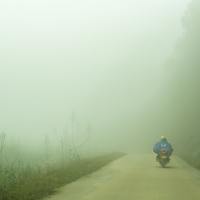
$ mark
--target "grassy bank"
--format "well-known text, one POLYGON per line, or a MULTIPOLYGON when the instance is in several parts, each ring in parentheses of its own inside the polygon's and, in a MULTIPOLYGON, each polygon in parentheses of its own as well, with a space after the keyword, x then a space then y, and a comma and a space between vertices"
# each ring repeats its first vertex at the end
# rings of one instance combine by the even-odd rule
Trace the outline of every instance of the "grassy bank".
POLYGON ((124 153, 118 153, 114 152, 109 154, 95 157, 76 160, 72 161, 69 163, 47 163, 45 167, 42 168, 38 166, 32 167, 28 165, 24 166, 22 163, 14 166, 4 166, 4 168, 1 168, 0 175, 0 200, 32 200, 41 199, 51 194, 55 193, 57 188, 61 187, 91 173, 104 166, 110 162, 116 159, 125 155, 124 153))
POLYGON ((183 155, 179 155, 179 157, 186 161, 188 164, 197 169, 200 170, 200 159, 196 157, 189 156, 183 155))

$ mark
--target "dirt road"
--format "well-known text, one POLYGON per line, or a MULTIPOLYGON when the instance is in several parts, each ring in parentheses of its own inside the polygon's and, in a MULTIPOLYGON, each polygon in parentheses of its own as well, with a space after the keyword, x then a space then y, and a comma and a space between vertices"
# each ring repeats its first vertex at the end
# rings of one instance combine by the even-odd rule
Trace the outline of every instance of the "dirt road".
POLYGON ((161 168, 158 163, 155 162, 155 155, 146 154, 142 155, 128 155, 113 162, 98 171, 93 173, 89 176, 83 178, 60 189, 60 193, 52 196, 49 200, 200 200, 200 172, 189 166, 181 159, 175 156, 171 156, 171 163, 165 168, 161 168))

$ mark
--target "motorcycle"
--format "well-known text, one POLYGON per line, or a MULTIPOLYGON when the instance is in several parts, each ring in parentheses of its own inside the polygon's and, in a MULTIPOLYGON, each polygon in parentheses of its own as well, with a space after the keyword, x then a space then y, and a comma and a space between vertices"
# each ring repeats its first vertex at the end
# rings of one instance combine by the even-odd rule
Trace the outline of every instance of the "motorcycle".
POLYGON ((165 166, 169 163, 170 159, 168 155, 168 150, 166 149, 161 149, 159 153, 158 152, 159 156, 159 162, 161 166, 161 167, 165 168, 165 166))

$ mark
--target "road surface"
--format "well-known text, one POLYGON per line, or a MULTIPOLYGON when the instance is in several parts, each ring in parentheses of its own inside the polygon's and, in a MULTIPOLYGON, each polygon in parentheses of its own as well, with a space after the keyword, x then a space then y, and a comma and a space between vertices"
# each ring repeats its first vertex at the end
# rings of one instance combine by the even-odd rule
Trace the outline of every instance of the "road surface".
POLYGON ((127 155, 111 163, 90 175, 80 179, 60 189, 59 193, 47 198, 49 200, 200 200, 200 172, 197 170, 191 167, 178 157, 174 156, 171 157, 171 163, 165 168, 161 168, 155 160, 155 155, 147 154, 140 155, 127 155))

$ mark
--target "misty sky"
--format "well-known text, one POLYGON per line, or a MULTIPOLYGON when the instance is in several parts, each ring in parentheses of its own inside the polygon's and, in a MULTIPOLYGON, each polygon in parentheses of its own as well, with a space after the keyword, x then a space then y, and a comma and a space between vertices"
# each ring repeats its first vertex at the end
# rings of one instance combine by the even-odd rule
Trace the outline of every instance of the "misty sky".
POLYGON ((111 138, 107 135, 123 138, 125 142, 133 131, 129 130, 127 134, 123 132, 128 123, 133 123, 140 116, 144 114, 144 110, 148 107, 150 101, 154 101, 157 92, 163 83, 162 64, 172 53, 174 44, 183 33, 180 21, 187 7, 189 0, 170 0, 166 1, 154 0, 109 0, 92 0, 61 0, 57 1, 49 0, 36 0, 32 1, 22 0, 1 0, 0 5, 0 99, 1 104, 0 115, 0 129, 13 136, 22 138, 26 137, 31 138, 39 136, 43 138, 45 133, 52 134, 54 126, 60 132, 70 121, 71 114, 74 109, 83 128, 89 120, 93 128, 93 135, 97 138, 111 138))

